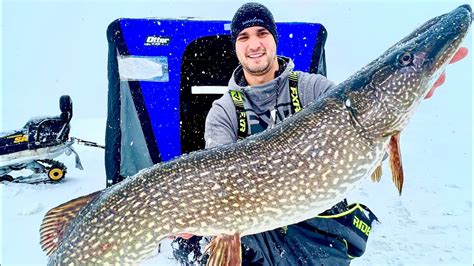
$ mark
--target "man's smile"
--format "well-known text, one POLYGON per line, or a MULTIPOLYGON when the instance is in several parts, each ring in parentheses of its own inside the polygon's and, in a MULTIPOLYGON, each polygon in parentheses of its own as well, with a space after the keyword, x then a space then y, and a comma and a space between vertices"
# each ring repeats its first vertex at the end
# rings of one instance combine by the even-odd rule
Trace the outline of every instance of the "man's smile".
POLYGON ((246 56, 253 59, 255 58, 259 58, 264 56, 266 54, 264 53, 252 53, 254 54, 249 54, 246 56))

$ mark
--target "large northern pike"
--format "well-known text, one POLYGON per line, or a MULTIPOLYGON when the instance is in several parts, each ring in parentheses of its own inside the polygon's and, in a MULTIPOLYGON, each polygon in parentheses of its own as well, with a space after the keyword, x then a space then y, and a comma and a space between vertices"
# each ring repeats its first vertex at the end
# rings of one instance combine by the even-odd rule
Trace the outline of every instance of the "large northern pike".
MULTIPOLYGON (((210 252, 215 254, 211 262, 240 263, 240 237, 296 223, 313 217, 335 204, 374 172, 388 150, 391 155, 397 155, 398 147, 397 136, 454 55, 469 30, 472 18, 470 5, 463 5, 447 14, 432 19, 390 48, 384 54, 300 112, 271 129, 233 144, 187 154, 168 162, 155 165, 114 186, 56 207, 47 213, 41 227, 42 248, 51 256, 49 263, 55 265, 137 263, 146 258, 166 236, 184 233, 219 236, 210 244, 210 252), (223 262, 224 244, 232 249, 223 262)), ((397 186, 401 189, 401 176, 395 175, 397 186)))

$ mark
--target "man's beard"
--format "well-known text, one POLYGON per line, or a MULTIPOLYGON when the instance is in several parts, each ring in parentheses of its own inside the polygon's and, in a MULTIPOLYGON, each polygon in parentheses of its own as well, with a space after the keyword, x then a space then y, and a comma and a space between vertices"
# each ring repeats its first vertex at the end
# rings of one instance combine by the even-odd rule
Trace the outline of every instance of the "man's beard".
POLYGON ((267 74, 272 68, 272 58, 270 58, 266 61, 264 62, 267 63, 261 66, 251 67, 248 66, 248 64, 242 64, 243 69, 244 69, 251 74, 257 76, 261 76, 267 74))

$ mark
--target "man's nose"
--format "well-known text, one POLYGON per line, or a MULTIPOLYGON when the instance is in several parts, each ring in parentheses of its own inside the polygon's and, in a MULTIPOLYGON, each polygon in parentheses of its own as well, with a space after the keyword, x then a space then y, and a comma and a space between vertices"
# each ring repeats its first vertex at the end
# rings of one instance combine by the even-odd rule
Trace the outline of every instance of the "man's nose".
POLYGON ((252 50, 258 50, 262 45, 260 40, 258 39, 260 38, 255 37, 251 37, 249 40, 249 49, 252 50))

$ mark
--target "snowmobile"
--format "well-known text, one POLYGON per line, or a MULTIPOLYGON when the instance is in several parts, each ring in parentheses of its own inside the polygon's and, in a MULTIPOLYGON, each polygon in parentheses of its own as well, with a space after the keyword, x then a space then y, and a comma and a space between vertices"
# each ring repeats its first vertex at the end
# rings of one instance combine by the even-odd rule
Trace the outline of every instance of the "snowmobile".
POLYGON ((39 117, 30 119, 23 128, 13 131, 0 133, 0 181, 29 182, 41 176, 43 180, 45 173, 49 181, 56 182, 64 178, 68 168, 62 163, 53 159, 58 156, 64 154, 69 155, 73 152, 75 156, 76 168, 83 170, 79 156, 72 146, 75 141, 75 138, 69 138, 70 128, 70 123, 73 114, 72 105, 72 101, 69 95, 62 95, 59 100, 59 105, 61 113, 59 116, 39 117), (32 175, 13 178, 9 173, 13 171, 19 171, 26 169, 32 171, 32 175))

